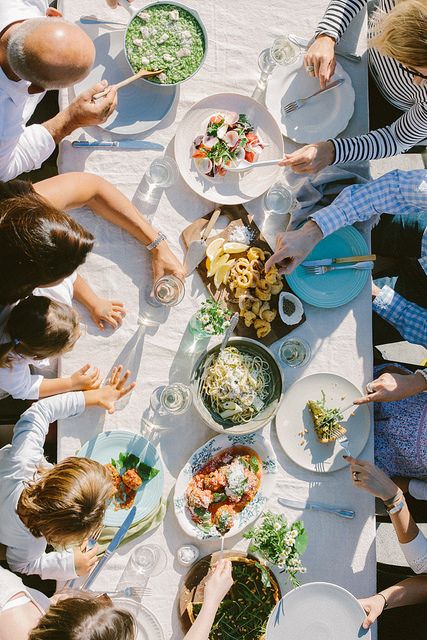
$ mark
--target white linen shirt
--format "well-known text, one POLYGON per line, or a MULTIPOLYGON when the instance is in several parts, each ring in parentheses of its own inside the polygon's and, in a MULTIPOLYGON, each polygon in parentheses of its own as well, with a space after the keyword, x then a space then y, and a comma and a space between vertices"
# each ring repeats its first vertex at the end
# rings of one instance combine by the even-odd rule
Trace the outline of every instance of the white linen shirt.
MULTIPOLYGON (((42 124, 36 124, 25 126, 45 92, 30 95, 28 92, 29 82, 23 80, 16 82, 9 79, 0 67, 0 180, 7 181, 14 178, 20 174, 40 167, 43 161, 51 155, 57 145, 48 130, 42 124)), ((0 5, 0 33, 13 22, 44 16, 48 7, 48 0, 1 0, 0 5)))
MULTIPOLYGON (((15 356, 10 366, 0 368, 0 393, 2 391, 16 399, 33 400, 38 399, 40 394, 40 386, 44 379, 44 375, 33 374, 30 369, 30 365, 40 369, 46 368, 50 366, 51 362, 48 358, 41 360, 34 360, 30 358, 17 355, 15 356)), ((73 285, 77 275, 76 271, 72 275, 66 278, 59 284, 53 287, 41 288, 37 288, 33 291, 33 295, 49 297, 54 300, 72 306, 73 285)), ((10 341, 10 336, 2 330, 13 306, 11 304, 8 308, 8 313, 2 315, 0 325, 0 343, 10 341)))
POLYGON ((44 537, 38 538, 33 536, 20 519, 16 512, 16 507, 24 486, 24 482, 32 480, 39 467, 48 465, 44 458, 43 447, 50 424, 56 420, 78 415, 83 412, 85 405, 84 392, 71 392, 39 400, 24 412, 15 426, 12 443, 0 449, 0 543, 6 545, 6 558, 11 570, 25 574, 38 574, 43 579, 67 580, 77 577, 75 572, 73 550, 45 553, 47 543, 44 537))

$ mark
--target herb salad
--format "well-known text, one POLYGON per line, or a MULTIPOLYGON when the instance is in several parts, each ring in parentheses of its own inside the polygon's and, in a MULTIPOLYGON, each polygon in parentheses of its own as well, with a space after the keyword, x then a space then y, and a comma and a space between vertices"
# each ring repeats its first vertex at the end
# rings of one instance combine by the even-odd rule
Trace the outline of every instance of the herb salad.
POLYGON ((133 19, 128 28, 126 36, 126 49, 129 61, 134 71, 138 72, 142 68, 149 70, 164 70, 159 75, 146 79, 152 82, 163 84, 176 84, 186 79, 195 73, 203 62, 206 44, 202 28, 194 16, 184 8, 171 4, 156 4, 141 10, 133 19))

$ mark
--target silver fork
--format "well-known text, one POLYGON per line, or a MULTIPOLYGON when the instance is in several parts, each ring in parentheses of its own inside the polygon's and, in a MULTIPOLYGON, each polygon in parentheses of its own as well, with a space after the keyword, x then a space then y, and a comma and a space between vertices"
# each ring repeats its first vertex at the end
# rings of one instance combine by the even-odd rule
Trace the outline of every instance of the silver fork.
POLYGON ((326 266, 322 265, 312 266, 303 266, 306 272, 313 275, 322 275, 329 272, 329 271, 351 269, 362 270, 373 269, 373 262, 369 261, 364 262, 360 262, 348 265, 338 266, 326 266))
POLYGON ((140 599, 144 596, 149 596, 153 593, 151 588, 134 586, 129 586, 124 589, 117 591, 91 591, 91 593, 99 595, 105 594, 111 597, 125 597, 136 598, 140 599))
POLYGON ((309 100, 320 94, 324 93, 337 87, 344 83, 345 80, 343 78, 339 78, 339 79, 326 86, 326 87, 317 91, 309 96, 302 98, 297 99, 289 103, 282 108, 283 112, 287 114, 299 109, 309 100))

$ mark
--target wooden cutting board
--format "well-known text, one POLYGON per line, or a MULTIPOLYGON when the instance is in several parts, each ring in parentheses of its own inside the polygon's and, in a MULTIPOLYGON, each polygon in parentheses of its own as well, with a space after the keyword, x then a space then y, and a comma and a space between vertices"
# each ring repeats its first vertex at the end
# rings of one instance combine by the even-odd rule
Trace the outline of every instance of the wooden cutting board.
MULTIPOLYGON (((226 205, 221 208, 221 215, 225 215, 230 221, 226 228, 216 234, 211 234, 207 244, 219 237, 228 240, 233 229, 239 226, 247 226, 250 230, 252 235, 251 246, 256 246, 269 253, 273 253, 271 248, 252 219, 242 205, 226 205)), ((234 334, 238 336, 252 338, 268 346, 288 334, 305 321, 305 314, 298 325, 286 325, 280 318, 278 313, 272 323, 272 328, 269 334, 263 338, 257 338, 256 331, 253 326, 247 328, 241 316, 234 334)), ((214 283, 214 279, 207 276, 206 262, 205 258, 196 269, 212 297, 223 301, 232 312, 239 311, 238 304, 225 299, 228 289, 224 284, 217 290, 214 283)), ((200 238, 201 233, 214 211, 197 220, 190 225, 182 232, 181 236, 186 249, 193 240, 200 238)), ((270 302, 270 309, 277 309, 279 295, 272 295, 270 302)), ((291 291, 284 278, 284 291, 291 291)), ((232 254, 233 259, 240 257, 246 254, 232 254)))

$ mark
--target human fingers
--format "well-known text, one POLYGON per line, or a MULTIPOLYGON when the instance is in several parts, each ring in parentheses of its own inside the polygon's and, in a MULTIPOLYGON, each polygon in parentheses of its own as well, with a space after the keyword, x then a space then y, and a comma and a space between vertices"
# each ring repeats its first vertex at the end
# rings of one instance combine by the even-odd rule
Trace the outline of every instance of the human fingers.
POLYGON ((323 56, 320 63, 319 70, 319 78, 321 89, 325 88, 327 83, 330 79, 331 75, 331 70, 330 61, 324 56, 323 56))
POLYGON ((79 548, 83 553, 86 549, 88 543, 88 539, 85 539, 81 544, 79 548))
POLYGON ((130 375, 130 371, 128 369, 118 381, 116 387, 117 390, 122 390, 125 385, 130 375))
POLYGON ((121 325, 123 321, 123 316, 121 312, 122 311, 115 311, 113 310, 111 314, 111 317, 115 319, 119 325, 121 325))
POLYGON ((80 373, 81 375, 85 375, 90 368, 92 366, 88 363, 81 367, 80 370, 77 372, 80 373))
POLYGON ((99 545, 97 544, 95 544, 91 549, 85 552, 85 555, 87 559, 92 559, 94 556, 96 559, 97 554, 99 551, 99 545))
POLYGON ((101 80, 101 81, 97 83, 91 87, 81 94, 83 98, 84 97, 90 100, 91 100, 94 95, 105 90, 108 85, 108 81, 106 80, 101 80))
POLYGON ((344 459, 351 465, 357 465, 361 467, 365 467, 369 465, 369 463, 365 461, 358 459, 354 458, 351 456, 343 455, 344 459))
POLYGON ((120 399, 127 395, 135 388, 136 384, 136 382, 133 382, 131 383, 122 389, 120 391, 120 399))
POLYGON ((115 329, 118 327, 118 323, 113 314, 109 314, 105 316, 105 321, 109 324, 115 329))
POLYGON ((123 310, 124 312, 125 310, 125 306, 123 302, 116 300, 112 300, 111 303, 113 307, 114 308, 118 308, 123 310))
POLYGON ((377 392, 369 394, 365 396, 355 399, 354 402, 355 405, 360 405, 369 403, 377 401, 380 401, 382 395, 380 391, 377 391, 377 392))
POLYGON ((296 268, 296 267, 300 265, 303 260, 303 258, 297 258, 291 257, 293 258, 288 258, 286 263, 281 265, 278 269, 279 276, 280 275, 288 275, 293 272, 296 268))
POLYGON ((118 375, 118 367, 113 367, 109 380, 109 384, 113 386, 116 384, 118 375))
POLYGON ((308 52, 307 53, 304 57, 304 67, 306 71, 310 76, 314 76, 315 62, 315 57, 312 53, 308 52))

